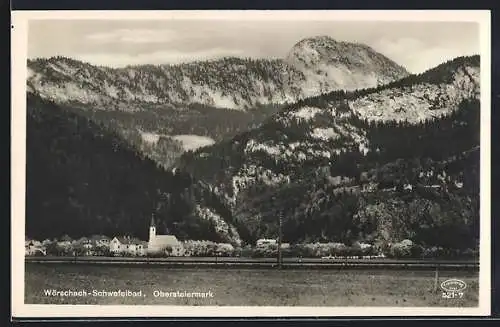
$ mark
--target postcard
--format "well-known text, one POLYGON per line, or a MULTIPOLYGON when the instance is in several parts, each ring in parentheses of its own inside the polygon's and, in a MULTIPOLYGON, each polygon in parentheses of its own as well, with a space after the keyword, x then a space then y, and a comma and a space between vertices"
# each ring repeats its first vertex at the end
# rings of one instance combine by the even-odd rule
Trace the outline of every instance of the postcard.
POLYGON ((192 11, 13 11, 12 16, 12 305, 14 317, 201 317, 476 316, 490 314, 490 11, 236 11, 192 11))

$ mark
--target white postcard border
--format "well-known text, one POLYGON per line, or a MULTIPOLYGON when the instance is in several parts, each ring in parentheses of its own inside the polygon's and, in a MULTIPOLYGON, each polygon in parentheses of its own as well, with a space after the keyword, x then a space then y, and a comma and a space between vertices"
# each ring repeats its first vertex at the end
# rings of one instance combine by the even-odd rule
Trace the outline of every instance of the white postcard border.
POLYGON ((12 316, 17 318, 30 317, 176 317, 262 317, 285 316, 302 317, 337 316, 341 317, 352 316, 482 316, 490 314, 491 267, 490 186, 490 134, 491 86, 490 75, 491 59, 490 55, 491 41, 490 12, 486 10, 469 10, 357 11, 353 10, 333 11, 278 11, 233 10, 229 11, 12 11, 12 52, 11 165, 12 188, 11 219, 12 256, 11 261, 12 285, 12 316), (26 108, 26 70, 28 22, 35 19, 62 19, 66 20, 83 19, 127 20, 164 19, 287 20, 317 20, 370 21, 447 21, 476 22, 480 24, 481 64, 481 111, 480 232, 480 269, 479 306, 474 308, 406 307, 273 307, 183 306, 137 305, 131 306, 117 305, 29 305, 24 303, 24 240, 25 218, 26 108))

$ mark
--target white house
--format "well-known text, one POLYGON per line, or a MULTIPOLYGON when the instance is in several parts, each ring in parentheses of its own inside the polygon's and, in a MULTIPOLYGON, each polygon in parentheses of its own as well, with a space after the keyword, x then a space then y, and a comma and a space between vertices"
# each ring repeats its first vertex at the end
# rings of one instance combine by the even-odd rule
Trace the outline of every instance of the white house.
POLYGON ((31 240, 27 239, 26 241, 25 239, 25 255, 27 256, 40 255, 46 255, 46 250, 44 246, 43 246, 41 242, 35 240, 31 240))
POLYGON ((290 248, 290 243, 282 243, 281 246, 282 249, 286 249, 290 248))
POLYGON ((94 246, 100 246, 109 247, 111 239, 108 237, 104 235, 92 235, 90 238, 94 246))
POLYGON ((30 239, 26 238, 28 239, 25 239, 25 246, 34 246, 38 247, 42 246, 42 242, 38 241, 39 240, 30 239))
POLYGON ((405 184, 404 186, 404 190, 411 191, 413 190, 413 188, 412 184, 405 184))
POLYGON ((146 256, 147 254, 147 250, 148 246, 147 242, 143 241, 140 241, 140 243, 136 245, 136 255, 141 256, 146 256))
POLYGON ((42 255, 46 255, 46 249, 42 247, 28 246, 30 247, 25 248, 25 255, 28 256, 42 255))
POLYGON ((124 248, 123 245, 123 242, 127 241, 124 238, 118 237, 114 237, 110 242, 110 251, 116 254, 119 253, 123 252, 124 248))
POLYGON ((142 256, 146 254, 145 244, 146 243, 136 238, 126 237, 114 237, 109 244, 109 248, 112 253, 117 254, 126 254, 134 256, 142 256))
POLYGON ((67 240, 63 241, 59 241, 56 243, 58 247, 62 248, 63 249, 67 249, 71 248, 72 244, 72 242, 67 240))
POLYGON ((74 248, 81 248, 81 249, 83 253, 81 254, 88 256, 93 254, 93 250, 92 252, 93 246, 92 241, 86 237, 83 237, 79 239, 73 242, 75 243, 73 244, 74 248))
POLYGON ((275 245, 277 244, 277 240, 273 239, 259 239, 258 241, 257 239, 256 246, 258 247, 270 245, 275 245))
POLYGON ((53 243, 53 241, 49 239, 44 239, 46 240, 42 241, 42 246, 46 247, 47 246, 53 243))
POLYGON ((72 243, 73 240, 67 235, 65 235, 59 239, 56 244, 57 244, 58 247, 62 249, 67 250, 71 249, 72 243))
POLYGON ((147 253, 167 253, 167 255, 176 256, 182 256, 186 253, 183 244, 173 235, 156 235, 156 226, 153 218, 152 218, 149 230, 149 241, 147 247, 147 253))

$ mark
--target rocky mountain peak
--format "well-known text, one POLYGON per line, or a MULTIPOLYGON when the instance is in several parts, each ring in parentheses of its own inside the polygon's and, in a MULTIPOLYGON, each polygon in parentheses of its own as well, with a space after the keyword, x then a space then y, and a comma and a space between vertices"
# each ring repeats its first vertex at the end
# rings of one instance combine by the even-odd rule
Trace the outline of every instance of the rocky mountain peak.
POLYGON ((317 36, 304 39, 295 44, 286 57, 286 63, 303 73, 304 77, 299 87, 303 89, 306 96, 311 96, 318 92, 325 93, 331 90, 341 89, 349 91, 357 89, 376 87, 410 75, 403 67, 366 45, 335 40, 328 36, 317 36))

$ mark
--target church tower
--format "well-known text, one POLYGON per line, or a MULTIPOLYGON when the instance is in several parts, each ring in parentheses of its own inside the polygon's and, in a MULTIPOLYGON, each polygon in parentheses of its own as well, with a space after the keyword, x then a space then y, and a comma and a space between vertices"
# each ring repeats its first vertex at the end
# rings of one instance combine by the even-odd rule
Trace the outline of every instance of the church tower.
POLYGON ((150 244, 153 243, 156 237, 156 228, 154 218, 154 216, 152 216, 149 231, 149 242, 150 244))

